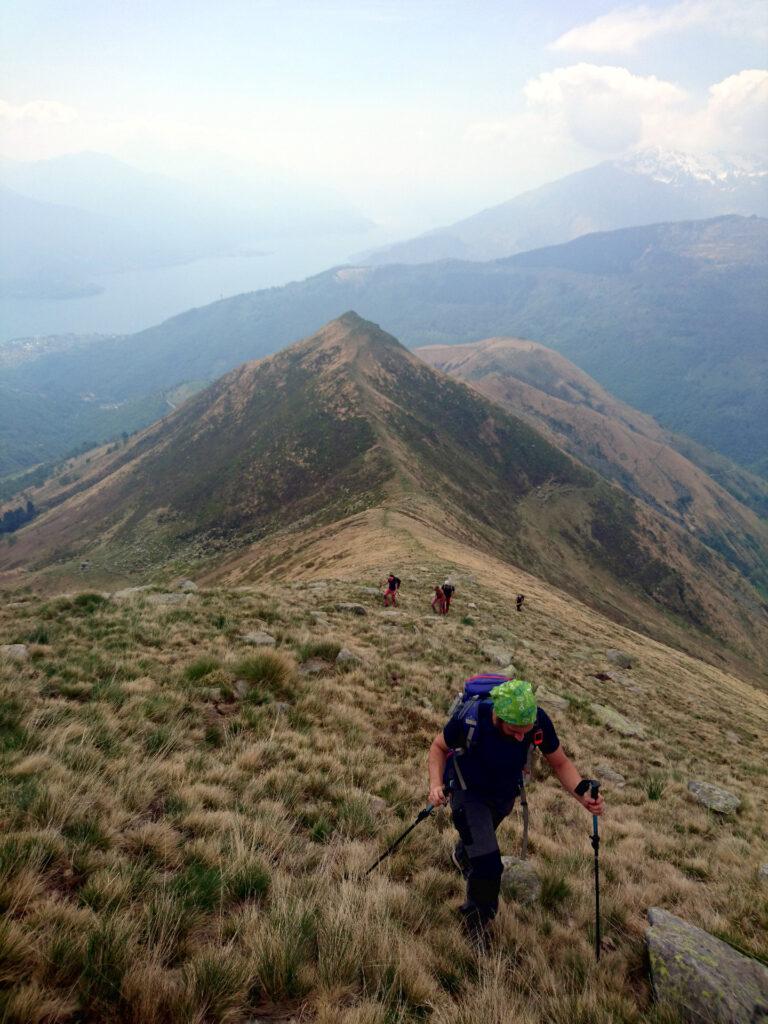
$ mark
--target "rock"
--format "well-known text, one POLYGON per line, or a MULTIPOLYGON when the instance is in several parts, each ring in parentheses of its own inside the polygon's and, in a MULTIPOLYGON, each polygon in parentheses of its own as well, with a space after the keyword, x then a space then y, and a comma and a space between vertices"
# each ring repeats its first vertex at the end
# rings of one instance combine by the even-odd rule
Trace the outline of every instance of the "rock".
POLYGON ((126 588, 112 593, 111 598, 114 601, 130 600, 138 596, 151 589, 151 585, 145 585, 136 587, 126 588))
POLYGON ((547 707, 553 708, 559 711, 564 711, 568 709, 570 701, 558 694, 548 690, 544 684, 540 684, 535 693, 536 699, 538 704, 543 704, 547 707))
POLYGON ((373 795, 369 795, 368 798, 371 813, 376 816, 380 816, 384 814, 388 811, 388 804, 383 798, 373 795))
POLYGON ((642 725, 631 721, 612 709, 602 704, 592 704, 591 707, 594 714, 602 724, 611 730, 615 731, 624 736, 644 738, 645 732, 642 725))
POLYGON ((693 780, 688 782, 688 789, 695 797, 697 801, 713 811, 722 814, 730 814, 738 810, 741 804, 740 798, 732 793, 713 784, 697 780, 693 780))
POLYGON ((530 863, 519 858, 510 856, 503 856, 502 861, 504 868, 501 880, 501 894, 505 899, 525 904, 531 904, 539 900, 541 893, 541 883, 536 873, 530 863))
POLYGON ((233 691, 238 698, 242 700, 247 696, 250 690, 250 684, 247 680, 239 679, 233 683, 233 691))
POLYGON ((288 702, 276 701, 271 704, 277 714, 282 714, 287 713, 290 709, 292 705, 288 702))
POLYGON ((159 606, 176 606, 188 604, 191 595, 179 593, 156 593, 147 595, 148 603, 159 606))
POLYGON ((198 591, 198 587, 192 580, 186 579, 180 582, 178 586, 180 590, 184 593, 193 593, 198 591))
POLYGON ((768 863, 763 863, 760 867, 758 872, 758 876, 761 881, 768 881, 768 863))
POLYGON ((352 664, 359 664, 362 660, 359 655, 346 648, 342 648, 337 655, 335 661, 337 665, 352 664))
POLYGON ((344 612, 357 615, 363 616, 367 615, 367 609, 362 605, 354 603, 338 603, 334 606, 336 611, 344 612))
POLYGON ((29 655, 27 646, 23 644, 8 644, 0 646, 0 653, 8 659, 16 661, 24 661, 28 659, 29 655))
POLYGON ((725 738, 727 742, 733 745, 738 745, 742 742, 740 737, 734 732, 729 730, 725 732, 725 738))
POLYGON ((621 789, 625 784, 626 780, 622 774, 605 765, 598 765, 595 770, 597 777, 604 780, 612 783, 621 789))
POLYGON ((239 636, 242 643, 254 646, 261 646, 274 647, 277 641, 272 635, 262 631, 255 631, 239 636))
POLYGON ((512 659, 512 654, 508 651, 501 648, 486 646, 481 649, 482 654, 486 660, 495 665, 502 667, 509 665, 512 659))
POLYGON ((615 649, 610 649, 606 651, 606 658, 614 664, 623 669, 632 669, 633 660, 631 656, 625 652, 615 649))
POLYGON ((468 602, 468 603, 467 607, 471 609, 477 609, 477 604, 474 602, 468 602))
POLYGON ((299 666, 299 673, 305 675, 319 674, 328 671, 329 667, 327 662, 320 658, 310 658, 299 666))
POLYGON ((680 1014, 680 1020, 694 1024, 753 1024, 768 1020, 768 969, 757 961, 741 954, 724 942, 662 909, 653 907, 648 912, 650 927, 646 934, 651 980, 655 997, 659 1003, 680 1014))

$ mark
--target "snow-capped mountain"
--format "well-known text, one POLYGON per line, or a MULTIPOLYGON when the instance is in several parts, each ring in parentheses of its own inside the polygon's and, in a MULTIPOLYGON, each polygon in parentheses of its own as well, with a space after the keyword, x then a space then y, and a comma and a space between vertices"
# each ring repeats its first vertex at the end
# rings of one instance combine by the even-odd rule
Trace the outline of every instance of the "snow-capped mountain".
POLYGON ((451 225, 394 245, 363 254, 359 260, 368 263, 421 263, 450 258, 479 261, 500 258, 545 246, 561 244, 588 233, 666 222, 701 219, 730 214, 768 216, 768 165, 745 158, 715 154, 699 155, 655 148, 579 171, 451 225))

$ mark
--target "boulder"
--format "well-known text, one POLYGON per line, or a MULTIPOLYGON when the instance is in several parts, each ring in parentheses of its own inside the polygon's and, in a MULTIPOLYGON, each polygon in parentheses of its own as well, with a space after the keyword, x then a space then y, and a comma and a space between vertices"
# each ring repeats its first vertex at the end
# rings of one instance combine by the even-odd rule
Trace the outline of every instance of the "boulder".
POLYGON ((250 690, 250 683, 244 679, 237 679, 233 685, 233 690, 237 698, 242 700, 247 696, 250 690))
POLYGON ((127 588, 113 592, 110 598, 114 601, 119 601, 130 600, 138 596, 151 589, 151 585, 144 585, 135 587, 127 588))
POLYGON ((646 933, 646 938, 652 986, 657 1001, 680 1015, 680 1020, 692 1024, 757 1024, 768 1019, 768 969, 754 959, 743 955, 721 940, 660 908, 650 908, 648 915, 650 926, 646 933))
POLYGON ((319 674, 328 671, 329 667, 328 663, 322 659, 314 657, 316 658, 310 658, 299 666, 299 673, 305 675, 310 675, 319 674))
POLYGON ((512 653, 502 648, 490 646, 484 646, 482 650, 483 657, 489 662, 502 668, 510 664, 512 657, 512 653))
POLYGON ((504 868, 501 880, 501 894, 507 900, 525 904, 531 904, 539 900, 541 893, 541 883, 535 871, 529 862, 516 857, 508 856, 503 856, 502 861, 504 868))
POLYGON ((474 602, 468 602, 468 603, 467 607, 471 609, 477 609, 477 604, 474 602))
POLYGON ((625 776, 605 765, 598 765, 595 770, 597 777, 613 784, 618 788, 622 788, 626 782, 625 776))
POLYGON ((255 631, 241 635, 240 639, 243 643, 254 646, 261 646, 274 647, 277 641, 272 635, 262 631, 255 631))
POLYGON ((768 863, 763 863, 760 867, 758 873, 759 880, 768 882, 768 863))
POLYGON ((198 591, 198 586, 192 580, 186 579, 180 582, 178 586, 180 591, 184 593, 193 593, 198 591))
POLYGON ((644 738, 645 734, 644 728, 641 724, 630 721, 620 714, 607 706, 600 704, 592 704, 591 707, 593 712, 600 722, 607 728, 624 736, 644 738))
POLYGON ((342 648, 337 655, 335 661, 337 665, 352 665, 361 663, 361 659, 357 654, 346 648, 342 648))
POLYGON ((387 803, 383 798, 373 795, 368 795, 368 801, 371 813, 375 816, 380 816, 388 812, 389 807, 387 803))
POLYGON ((0 652, 6 659, 17 661, 24 661, 28 659, 29 655, 27 646, 23 644, 8 644, 0 646, 0 652))
POLYGON ((363 605, 355 603, 346 602, 344 603, 338 603, 334 606, 336 611, 363 616, 367 615, 367 610, 363 605))
POLYGON ((699 803, 720 814, 730 814, 736 812, 741 804, 740 798, 734 794, 713 784, 697 780, 693 780, 688 782, 688 789, 694 796, 699 803))
POLYGON ((631 656, 625 652, 617 649, 610 649, 606 651, 606 658, 611 662, 621 668, 626 669, 632 669, 633 660, 631 656))
POLYGON ((552 708, 558 711, 566 711, 569 706, 569 701, 560 695, 549 690, 544 684, 540 684, 535 693, 537 703, 545 706, 545 708, 552 708))

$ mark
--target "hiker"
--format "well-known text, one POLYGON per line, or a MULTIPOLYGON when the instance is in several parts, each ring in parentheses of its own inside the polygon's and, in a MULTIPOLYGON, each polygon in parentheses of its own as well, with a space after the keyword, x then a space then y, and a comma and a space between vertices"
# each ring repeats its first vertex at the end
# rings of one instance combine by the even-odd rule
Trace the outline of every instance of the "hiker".
POLYGON ((450 608, 451 600, 455 592, 455 588, 450 577, 448 577, 442 585, 442 589, 445 599, 444 614, 447 614, 450 608))
POLYGON ((466 880, 466 901, 459 907, 465 932, 480 946, 485 947, 489 926, 496 914, 503 866, 496 836, 497 825, 509 814, 520 791, 522 775, 532 745, 539 748, 564 788, 592 815, 603 813, 603 797, 592 800, 589 794, 576 795, 582 777, 564 752, 550 717, 537 704, 530 682, 491 675, 468 679, 461 701, 441 733, 436 735, 429 752, 429 803, 437 807, 450 800, 452 816, 459 837, 451 858, 466 880))
POLYGON ((525 596, 521 593, 518 593, 516 597, 516 609, 519 613, 522 609, 523 604, 525 600, 525 596))
POLYGON ((397 605, 397 593, 400 587, 401 583, 400 579, 391 572, 384 583, 385 584, 384 599, 384 606, 388 607, 391 603, 392 607, 397 605))
POLYGON ((433 612, 436 610, 435 606, 437 605, 437 614, 445 614, 446 610, 446 601, 444 591, 438 584, 434 586, 435 593, 431 605, 433 612))

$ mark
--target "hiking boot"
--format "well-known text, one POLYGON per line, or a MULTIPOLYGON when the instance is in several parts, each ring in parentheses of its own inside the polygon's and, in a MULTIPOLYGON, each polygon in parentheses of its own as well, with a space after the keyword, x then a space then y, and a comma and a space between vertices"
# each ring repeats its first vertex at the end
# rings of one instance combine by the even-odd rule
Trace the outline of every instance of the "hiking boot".
POLYGON ((451 859, 454 865, 466 880, 470 869, 470 862, 462 844, 460 842, 456 844, 451 853, 451 859))

